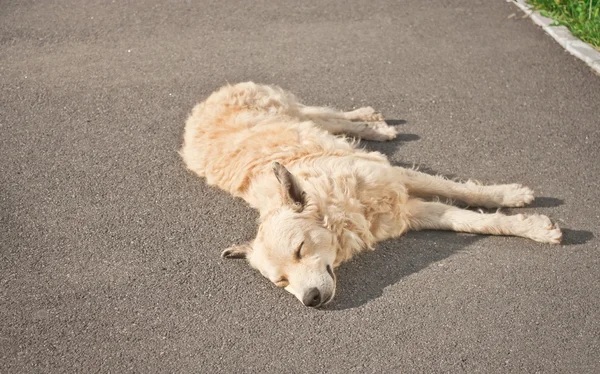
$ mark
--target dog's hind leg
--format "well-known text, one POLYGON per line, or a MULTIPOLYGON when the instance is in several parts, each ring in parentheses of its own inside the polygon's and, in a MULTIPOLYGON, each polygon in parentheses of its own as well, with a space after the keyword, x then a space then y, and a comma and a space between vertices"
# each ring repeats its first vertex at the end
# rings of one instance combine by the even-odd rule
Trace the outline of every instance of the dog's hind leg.
POLYGON ((455 182, 440 176, 435 176, 409 169, 397 167, 394 169, 399 173, 399 177, 406 186, 410 195, 424 197, 434 196, 445 197, 463 202, 470 206, 476 206, 489 208, 504 207, 521 207, 531 203, 534 199, 533 191, 530 189, 519 184, 485 185, 481 185, 471 181, 464 183, 455 182))
POLYGON ((385 122, 381 114, 377 112, 371 107, 360 108, 354 111, 344 112, 325 107, 320 107, 300 106, 298 110, 301 116, 312 121, 318 126, 333 134, 345 134, 362 138, 368 140, 384 141, 394 139, 397 135, 397 130, 385 122))
POLYGON ((508 216, 500 213, 486 214, 463 209, 437 202, 427 202, 417 199, 410 199, 407 204, 407 212, 410 228, 414 230, 432 229, 437 230, 448 230, 460 232, 495 235, 506 235, 522 237, 545 243, 560 243, 562 236, 560 229, 552 224, 549 218, 543 215, 520 215, 508 216))
POLYGON ((385 122, 384 117, 378 112, 371 107, 364 107, 351 111, 344 112, 327 107, 305 106, 301 104, 298 108, 301 115, 305 116, 311 119, 337 119, 353 121, 368 122, 385 122))

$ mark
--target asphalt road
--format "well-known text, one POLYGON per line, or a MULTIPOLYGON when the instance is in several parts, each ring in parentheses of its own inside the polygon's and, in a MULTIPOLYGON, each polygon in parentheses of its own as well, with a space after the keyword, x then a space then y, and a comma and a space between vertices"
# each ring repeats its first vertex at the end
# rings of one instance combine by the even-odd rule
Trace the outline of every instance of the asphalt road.
POLYGON ((207 373, 264 373, 537 372, 592 373, 600 368, 600 193, 600 79, 584 63, 571 56, 511 4, 501 0, 403 1, 390 0, 285 2, 251 1, 3 1, 0 5, 0 373, 70 372, 207 373), (338 297, 322 311, 303 307, 294 297, 273 286, 241 261, 224 261, 218 256, 224 247, 254 237, 256 212, 186 171, 178 155, 184 121, 192 106, 222 84, 247 80, 282 85, 310 104, 326 104, 345 109, 367 105, 376 107, 403 130, 398 141, 364 146, 385 152, 395 164, 420 166, 427 171, 488 182, 519 182, 534 188, 539 199, 523 211, 547 214, 564 229, 564 246, 549 246, 521 239, 436 232, 414 233, 382 244, 339 269, 338 297))

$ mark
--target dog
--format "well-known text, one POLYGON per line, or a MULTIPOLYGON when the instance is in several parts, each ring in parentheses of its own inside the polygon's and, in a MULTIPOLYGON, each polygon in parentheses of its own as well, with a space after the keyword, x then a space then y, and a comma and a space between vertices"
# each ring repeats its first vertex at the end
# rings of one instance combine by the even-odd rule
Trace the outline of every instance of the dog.
POLYGON ((505 215, 498 212, 490 214, 460 208, 440 202, 439 197, 462 202, 471 207, 499 208, 525 206, 534 200, 533 190, 518 184, 483 185, 470 181, 460 183, 412 170, 391 165, 384 154, 360 149, 352 138, 380 141, 393 140, 397 135, 397 129, 387 124, 381 114, 370 107, 344 112, 325 107, 305 106, 292 94, 278 87, 247 82, 222 87, 194 107, 185 125, 183 145, 180 153, 188 169, 236 197, 240 197, 260 212, 259 225, 256 237, 250 243, 235 245, 221 252, 224 258, 244 258, 267 279, 292 294, 307 307, 320 307, 330 302, 336 291, 335 268, 361 251, 374 249, 377 242, 400 236, 410 230, 431 229, 483 234, 520 236, 544 243, 561 243, 561 230, 544 215, 505 215))

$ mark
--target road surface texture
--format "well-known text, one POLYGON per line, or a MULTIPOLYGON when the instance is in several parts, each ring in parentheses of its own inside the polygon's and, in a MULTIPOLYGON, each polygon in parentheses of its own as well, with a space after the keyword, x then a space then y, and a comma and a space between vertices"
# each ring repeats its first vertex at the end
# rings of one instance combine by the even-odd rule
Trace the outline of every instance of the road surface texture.
POLYGON ((600 368, 600 193, 600 78, 520 13, 514 5, 499 0, 407 1, 174 1, 1 1, 0 6, 0 233, 0 372, 5 373, 168 373, 274 373, 535 372, 592 373, 600 368), (338 269, 338 292, 333 304, 318 310, 304 307, 291 295, 275 287, 241 261, 221 260, 221 249, 254 237, 257 213, 187 171, 178 155, 184 122, 193 105, 223 84, 249 80, 283 86, 308 103, 348 109, 372 104, 403 131, 398 140, 387 143, 364 142, 367 149, 383 151, 397 165, 419 165, 422 170, 452 177, 475 178, 484 182, 520 182, 533 188, 538 198, 531 208, 511 210, 547 214, 564 229, 564 245, 545 245, 519 238, 478 236, 445 232, 419 232, 379 244, 376 251, 359 256, 338 269))

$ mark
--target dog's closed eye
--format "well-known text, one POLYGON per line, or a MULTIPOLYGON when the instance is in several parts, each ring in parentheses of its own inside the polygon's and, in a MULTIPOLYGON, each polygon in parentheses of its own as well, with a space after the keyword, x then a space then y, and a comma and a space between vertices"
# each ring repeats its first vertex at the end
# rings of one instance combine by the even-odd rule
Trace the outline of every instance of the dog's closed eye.
POLYGON ((295 258, 296 260, 300 260, 302 256, 301 255, 301 251, 304 245, 304 240, 299 246, 296 251, 295 254, 295 258))

